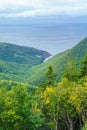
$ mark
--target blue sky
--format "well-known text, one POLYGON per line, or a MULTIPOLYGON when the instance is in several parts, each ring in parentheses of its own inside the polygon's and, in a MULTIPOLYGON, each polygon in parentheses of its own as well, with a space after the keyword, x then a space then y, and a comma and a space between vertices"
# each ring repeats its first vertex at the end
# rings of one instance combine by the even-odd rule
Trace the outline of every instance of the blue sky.
POLYGON ((87 0, 1 0, 0 3, 0 17, 27 17, 42 16, 46 16, 61 15, 78 16, 86 15, 87 13, 87 0))

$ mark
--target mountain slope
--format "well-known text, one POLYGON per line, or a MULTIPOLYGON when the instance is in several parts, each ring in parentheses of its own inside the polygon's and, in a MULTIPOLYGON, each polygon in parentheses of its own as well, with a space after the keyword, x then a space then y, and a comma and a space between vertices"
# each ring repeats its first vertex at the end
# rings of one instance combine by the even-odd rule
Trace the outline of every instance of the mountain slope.
POLYGON ((29 47, 20 46, 11 44, 7 43, 9 44, 5 43, 0 43, 0 59, 2 59, 4 61, 13 62, 25 64, 29 64, 30 66, 39 64, 43 62, 46 58, 50 56, 50 54, 44 51, 29 47))
POLYGON ((43 81, 45 77, 45 73, 47 72, 48 66, 52 66, 54 71, 56 75, 56 79, 57 81, 60 80, 65 71, 67 61, 68 57, 67 54, 68 52, 72 54, 71 55, 75 61, 78 69, 80 68, 81 62, 87 50, 87 38, 84 39, 71 49, 59 54, 58 54, 52 58, 50 59, 46 62, 38 66, 32 68, 31 72, 32 74, 33 75, 29 78, 28 79, 29 82, 32 83, 38 84, 39 82, 43 81))
POLYGON ((31 67, 42 63, 46 58, 50 56, 51 55, 47 52, 33 48, 29 47, 20 46, 7 43, 0 43, 0 78, 3 79, 10 79, 14 80, 23 81, 25 78, 26 80, 27 75, 29 74, 30 70, 31 67))

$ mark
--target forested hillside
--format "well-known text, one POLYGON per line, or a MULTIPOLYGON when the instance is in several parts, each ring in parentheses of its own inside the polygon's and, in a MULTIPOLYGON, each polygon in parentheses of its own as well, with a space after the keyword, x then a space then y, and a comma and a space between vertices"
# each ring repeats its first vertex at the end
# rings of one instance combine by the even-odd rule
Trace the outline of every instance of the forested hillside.
POLYGON ((56 55, 44 63, 42 63, 42 64, 32 68, 31 71, 32 74, 30 78, 28 78, 29 82, 37 84, 43 81, 44 81, 46 72, 49 66, 52 66, 54 70, 54 72, 56 76, 56 80, 59 81, 60 81, 61 78, 64 74, 67 67, 67 62, 69 57, 68 56, 69 52, 73 60, 75 60, 77 69, 79 70, 81 63, 82 60, 84 56, 87 51, 87 38, 86 38, 84 39, 71 49, 64 52, 56 55))
POLYGON ((33 48, 29 47, 20 46, 12 44, 6 43, 0 43, 0 59, 4 61, 12 62, 17 63, 28 64, 30 67, 41 63, 48 57, 51 55, 47 52, 33 48))
POLYGON ((0 78, 3 79, 10 79, 18 81, 24 81, 22 80, 26 79, 27 75, 30 76, 27 74, 29 74, 31 67, 42 63, 46 58, 50 56, 51 55, 47 52, 33 48, 29 47, 20 46, 7 43, 0 43, 0 78))

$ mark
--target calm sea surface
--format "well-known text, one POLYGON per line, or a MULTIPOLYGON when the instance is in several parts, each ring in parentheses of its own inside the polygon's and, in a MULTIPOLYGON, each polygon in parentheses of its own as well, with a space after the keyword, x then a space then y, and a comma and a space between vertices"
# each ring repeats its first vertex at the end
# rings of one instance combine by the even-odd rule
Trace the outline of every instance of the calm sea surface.
POLYGON ((44 50, 50 52, 52 54, 56 54, 60 52, 68 49, 72 47, 76 44, 81 40, 86 37, 87 37, 87 24, 59 24, 57 25, 48 26, 44 26, 26 25, 10 25, 12 26, 4 25, 6 26, 2 25, 2 27, 0 24, 0 42, 7 42, 24 46, 29 46, 44 50))

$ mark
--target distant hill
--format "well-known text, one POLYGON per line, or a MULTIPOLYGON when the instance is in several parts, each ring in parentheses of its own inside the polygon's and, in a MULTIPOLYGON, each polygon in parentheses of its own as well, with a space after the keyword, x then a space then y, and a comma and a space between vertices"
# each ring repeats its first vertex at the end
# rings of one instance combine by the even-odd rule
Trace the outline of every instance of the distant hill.
POLYGON ((20 46, 7 43, 0 43, 0 59, 2 59, 4 61, 19 63, 26 64, 30 65, 30 66, 39 64, 43 62, 44 60, 50 56, 51 55, 47 52, 33 48, 29 47, 20 46))
POLYGON ((32 66, 35 66, 40 64, 47 58, 51 55, 52 54, 50 54, 47 52, 33 48, 29 47, 20 46, 12 44, 6 43, 0 43, 0 79, 10 79, 14 80, 23 81, 25 78, 26 80, 27 75, 28 75, 32 66))
POLYGON ((68 57, 68 52, 70 53, 72 57, 75 61, 78 69, 80 68, 81 62, 84 56, 87 51, 87 38, 84 39, 71 49, 64 52, 56 55, 47 61, 43 63, 42 64, 32 68, 31 70, 32 76, 29 78, 28 79, 29 82, 32 83, 38 84, 39 83, 45 79, 45 73, 47 72, 48 66, 52 66, 54 71, 56 75, 56 80, 59 81, 63 75, 64 74, 67 61, 68 57))

